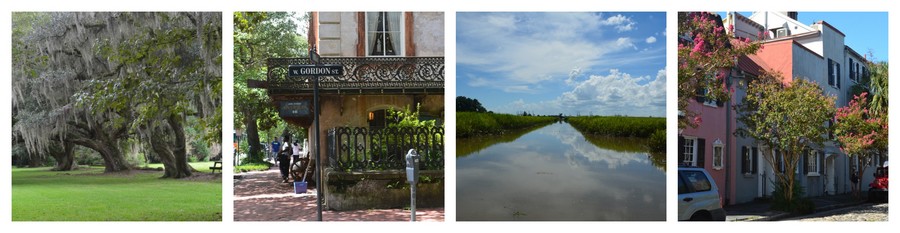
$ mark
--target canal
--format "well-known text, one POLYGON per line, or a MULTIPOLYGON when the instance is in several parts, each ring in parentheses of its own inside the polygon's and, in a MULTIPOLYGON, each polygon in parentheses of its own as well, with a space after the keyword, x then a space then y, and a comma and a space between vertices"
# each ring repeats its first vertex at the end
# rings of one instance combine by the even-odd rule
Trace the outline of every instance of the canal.
POLYGON ((457 141, 457 220, 462 221, 583 221, 601 220, 618 221, 665 221, 666 212, 665 155, 648 153, 645 139, 584 136, 567 123, 555 123, 539 128, 513 132, 500 136, 461 139, 457 141))

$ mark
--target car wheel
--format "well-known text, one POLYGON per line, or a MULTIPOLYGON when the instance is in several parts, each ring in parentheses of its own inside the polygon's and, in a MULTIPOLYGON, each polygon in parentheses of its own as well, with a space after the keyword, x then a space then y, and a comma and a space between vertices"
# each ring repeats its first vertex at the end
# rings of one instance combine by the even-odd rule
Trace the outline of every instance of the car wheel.
POLYGON ((692 215, 690 219, 690 221, 711 221, 712 219, 712 218, 709 212, 708 212, 702 211, 704 212, 698 212, 692 215))

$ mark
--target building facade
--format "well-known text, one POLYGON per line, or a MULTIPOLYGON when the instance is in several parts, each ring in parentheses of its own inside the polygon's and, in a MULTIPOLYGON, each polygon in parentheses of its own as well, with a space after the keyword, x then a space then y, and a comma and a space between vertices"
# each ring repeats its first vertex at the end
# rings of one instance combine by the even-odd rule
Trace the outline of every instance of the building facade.
MULTIPOLYGON (((427 171, 432 179, 443 180, 444 61, 444 17, 442 12, 311 12, 308 38, 309 46, 319 54, 320 58, 269 58, 267 88, 269 95, 278 106, 282 118, 291 123, 307 128, 310 144, 318 144, 320 152, 312 151, 321 164, 326 206, 335 210, 381 208, 394 208, 410 201, 402 197, 402 189, 386 189, 388 183, 403 179, 400 169, 405 165, 404 154, 411 148, 417 149, 422 156, 420 168, 427 171), (390 110, 418 110, 420 120, 435 120, 438 128, 409 132, 387 129, 390 124, 398 120, 391 117, 390 110), (314 80, 312 76, 293 76, 288 73, 290 66, 317 65, 341 66, 344 74, 320 77, 318 83, 319 109, 313 109, 314 80), (319 132, 314 125, 315 113, 319 116, 319 132)), ((443 205, 443 185, 439 183, 435 187, 423 189, 424 206, 443 205)))
MULTIPOLYGON (((787 84, 797 79, 804 79, 818 83, 825 95, 836 96, 835 108, 847 106, 853 97, 850 93, 851 86, 862 83, 862 79, 868 75, 865 58, 844 43, 845 34, 823 20, 807 25, 797 21, 798 12, 756 12, 749 16, 729 11, 722 21, 725 28, 734 27, 733 36, 738 39, 760 40, 763 46, 754 54, 738 58, 729 74, 729 84, 735 90, 728 107, 744 100, 749 82, 766 71, 780 72, 784 77, 783 82, 787 84)), ((725 167, 720 169, 726 174, 712 175, 720 187, 721 196, 726 204, 746 203, 756 199, 770 197, 774 190, 775 170, 783 171, 783 161, 775 161, 773 166, 764 160, 763 152, 774 153, 777 158, 780 153, 764 147, 751 138, 737 135, 735 130, 744 126, 737 120, 737 112, 732 108, 717 110, 702 109, 703 122, 696 129, 685 129, 682 136, 686 138, 696 135, 724 137, 725 167)), ((794 174, 807 197, 847 193, 851 191, 850 173, 856 164, 849 156, 841 152, 833 138, 820 147, 811 146, 801 159, 794 174)), ((691 104, 690 108, 704 108, 704 104, 697 102, 691 104)), ((712 151, 706 151, 706 157, 717 157, 714 147, 712 151)), ((705 166, 712 173, 719 173, 717 166, 705 166)), ((870 183, 873 177, 863 177, 862 184, 870 183)), ((692 146, 680 143, 680 150, 686 150, 692 146)), ((869 166, 864 174, 872 174, 874 168, 869 166)))

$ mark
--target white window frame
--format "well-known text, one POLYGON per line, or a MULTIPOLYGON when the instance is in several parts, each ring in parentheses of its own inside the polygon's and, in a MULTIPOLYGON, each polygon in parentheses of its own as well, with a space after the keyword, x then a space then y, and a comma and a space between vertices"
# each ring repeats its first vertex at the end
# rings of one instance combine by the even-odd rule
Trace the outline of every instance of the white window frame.
POLYGON ((819 165, 819 155, 818 151, 812 150, 806 155, 807 163, 804 165, 806 166, 807 176, 820 176, 819 165), (812 159, 811 161, 809 160, 812 159))
POLYGON ((697 138, 691 137, 684 137, 684 144, 681 145, 684 149, 685 147, 684 154, 681 155, 682 163, 691 166, 697 166, 697 155, 698 151, 697 144, 697 138), (690 146, 691 150, 689 151, 686 146, 690 146), (688 160, 688 156, 690 156, 690 160, 688 160))
POLYGON ((716 170, 721 170, 724 166, 724 144, 718 139, 714 142, 713 147, 713 168, 716 170))
POLYGON ((365 43, 365 57, 405 57, 406 33, 406 22, 405 18, 406 16, 405 12, 400 12, 386 11, 388 13, 400 13, 400 22, 398 30, 400 31, 399 36, 400 38, 394 38, 395 40, 399 39, 400 43, 399 42, 400 48, 394 48, 398 51, 397 55, 370 55, 371 49, 369 41, 369 35, 370 31, 369 26, 369 14, 373 13, 385 12, 385 11, 381 11, 377 12, 364 12, 365 41, 362 42, 365 43))

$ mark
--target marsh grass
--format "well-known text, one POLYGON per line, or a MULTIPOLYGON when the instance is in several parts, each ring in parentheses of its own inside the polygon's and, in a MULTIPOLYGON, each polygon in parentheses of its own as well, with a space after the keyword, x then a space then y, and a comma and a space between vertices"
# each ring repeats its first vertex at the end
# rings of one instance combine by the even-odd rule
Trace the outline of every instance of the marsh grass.
POLYGON ((535 116, 521 116, 508 114, 486 113, 464 112, 457 112, 457 138, 464 138, 474 136, 502 134, 507 131, 526 128, 538 125, 551 123, 557 120, 557 117, 535 116))

